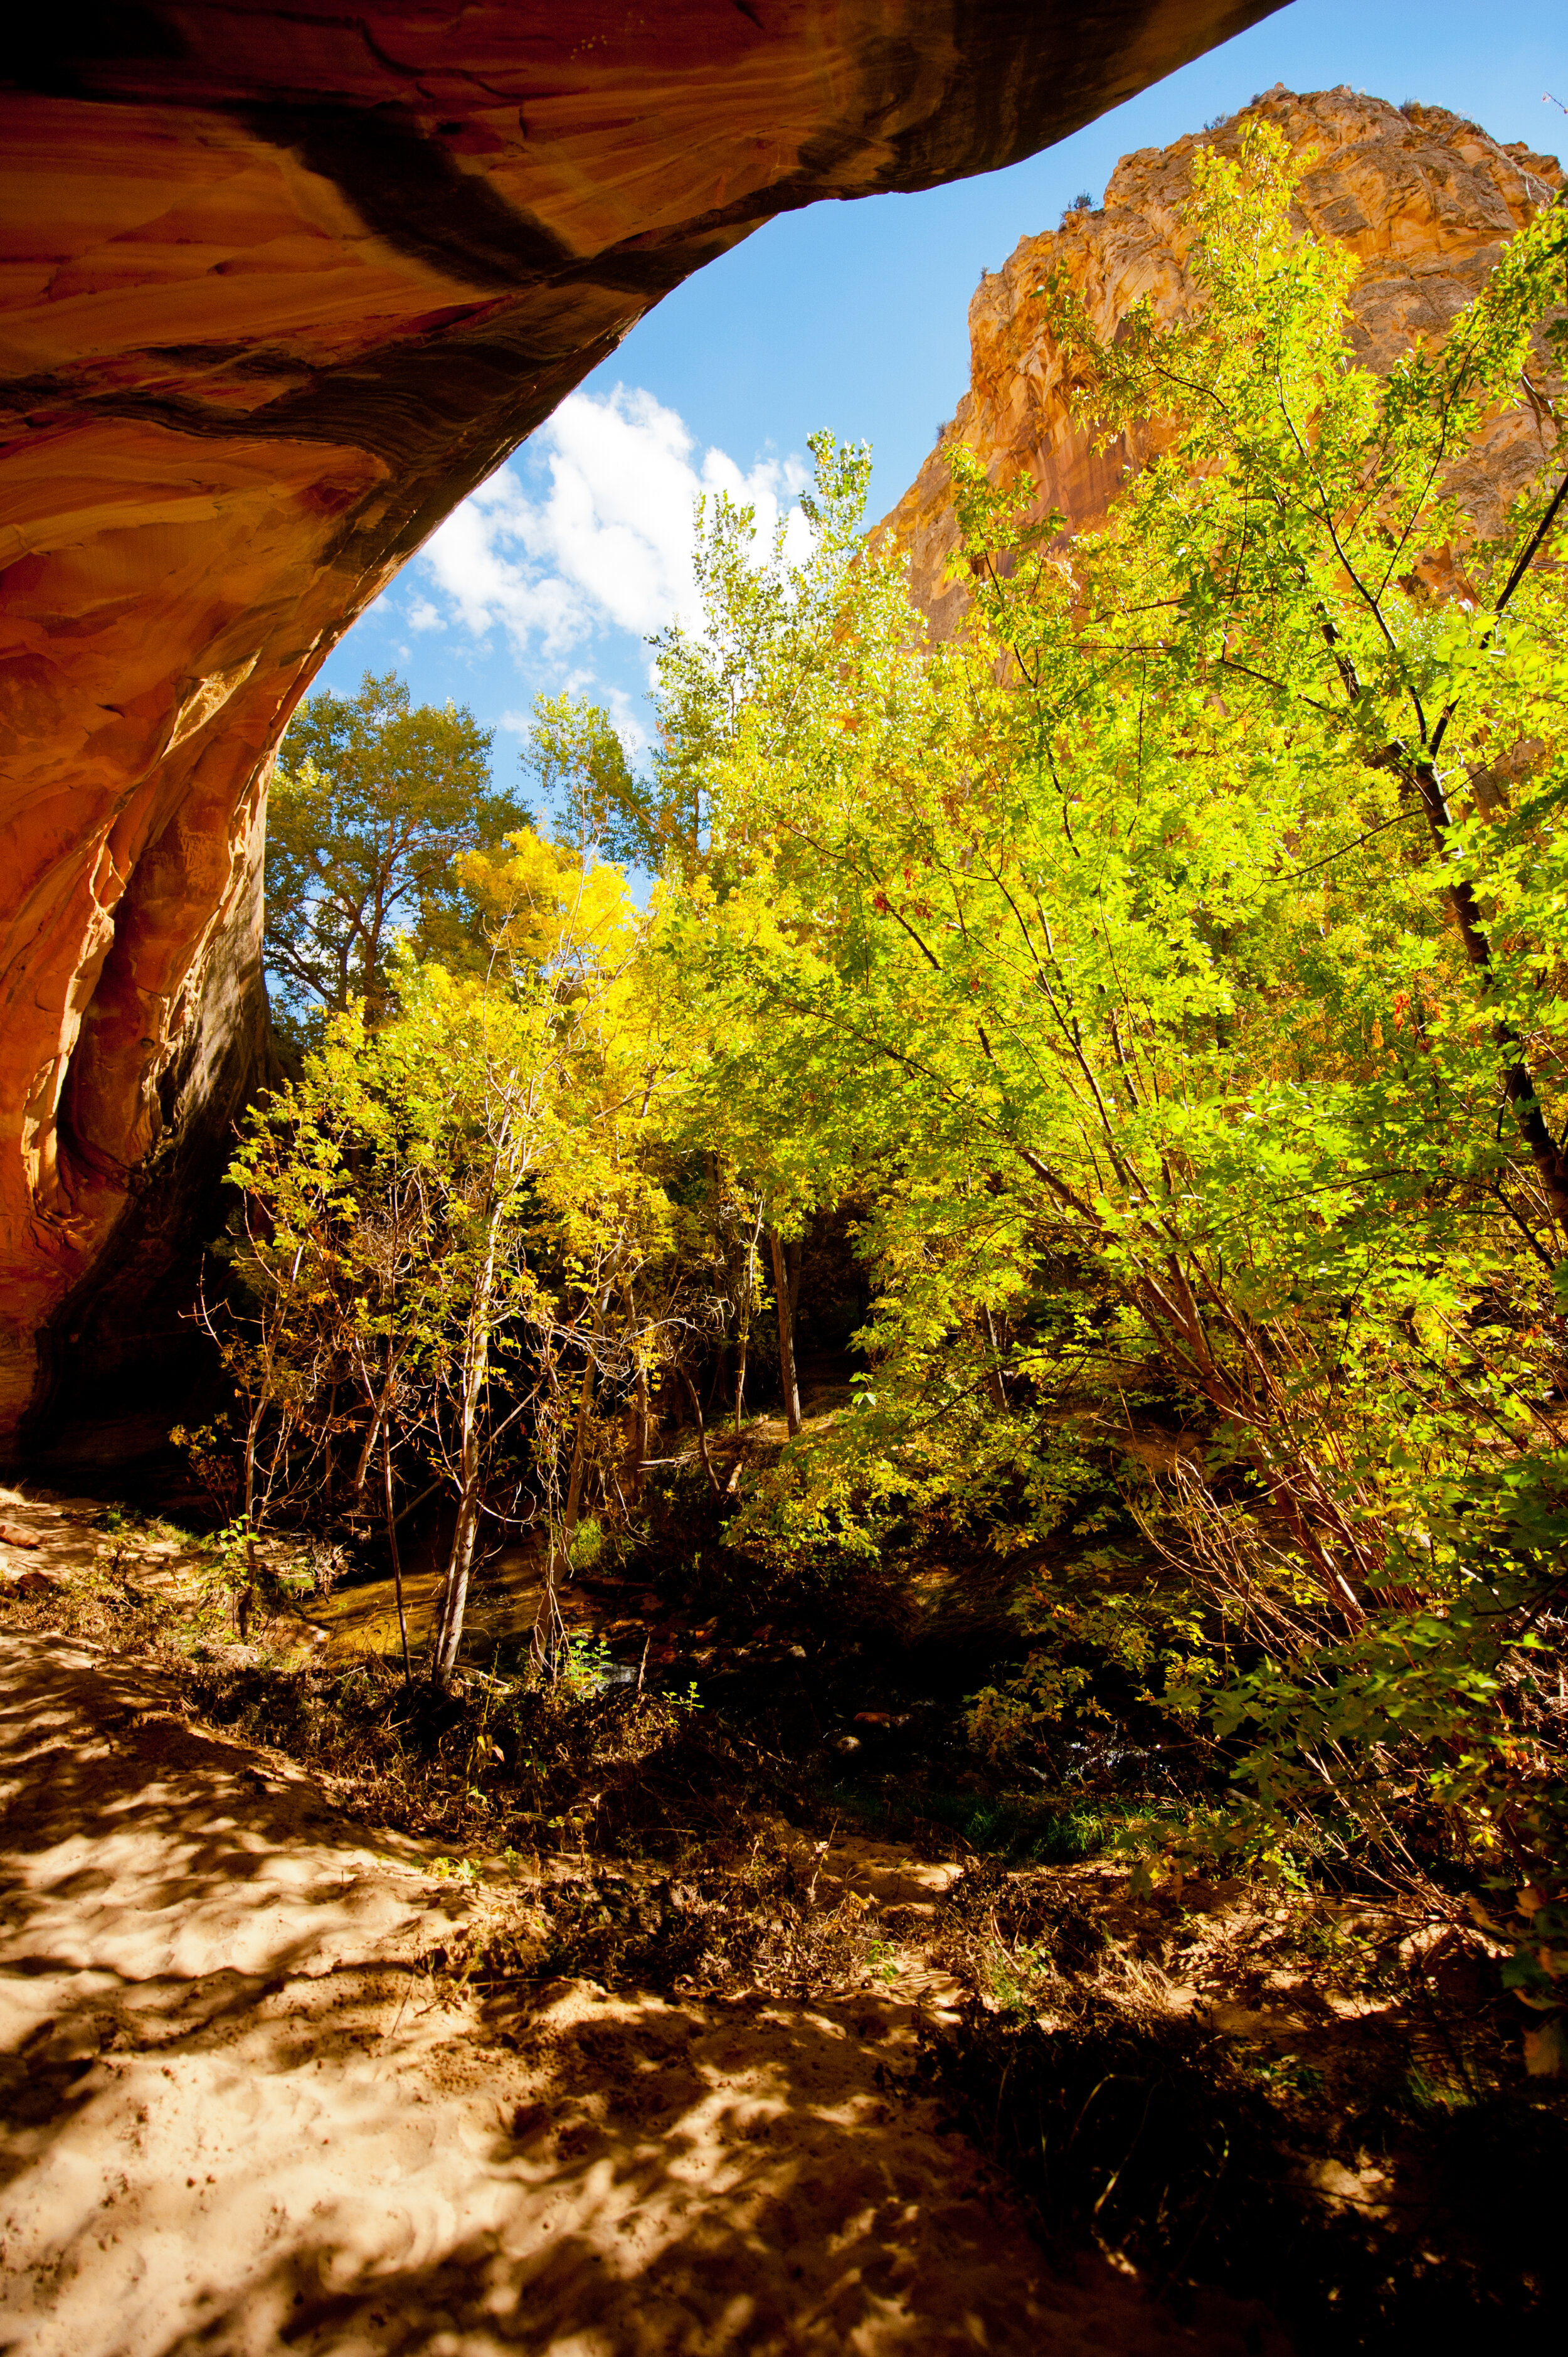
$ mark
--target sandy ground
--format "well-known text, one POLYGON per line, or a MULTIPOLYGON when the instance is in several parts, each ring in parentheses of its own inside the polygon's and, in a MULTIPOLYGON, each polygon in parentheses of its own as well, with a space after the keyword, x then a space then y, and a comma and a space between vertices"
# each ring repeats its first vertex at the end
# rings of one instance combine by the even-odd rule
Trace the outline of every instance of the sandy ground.
POLYGON ((478 2003, 429 1963, 496 1894, 437 1878, 415 1846, 341 1821, 311 1781, 274 1759, 188 1721, 156 1673, 106 1659, 78 1639, 16 1631, 0 1636, 0 1741, 7 1899, 0 1952, 0 2083, 5 2112, 0 2349, 38 2357, 214 2357, 220 2352, 559 2352, 559 2357, 854 2351, 1241 2351, 1239 2331, 1186 2331, 1106 2266, 1058 2280, 973 2150, 876 2081, 913 2031, 915 2005, 873 1990, 819 2005, 667 2003, 564 1982, 478 2003))
MULTIPOLYGON (((1233 2355, 1283 2345, 1254 2316, 1220 2302, 1185 2330, 1132 2278, 1096 2258, 1053 2275, 1004 2189, 972 2147, 892 2083, 925 2018, 950 2003, 957 1986, 918 1952, 946 1869, 869 1841, 837 1842, 821 1869, 893 1932, 883 1974, 825 2002, 677 2000, 514 1978, 480 1997, 456 1976, 466 1941, 489 1920, 527 1912, 531 1887, 503 1867, 471 1886, 441 1874, 433 1850, 352 1820, 296 1765, 191 1720, 177 1683, 152 1663, 105 1654, 85 1639, 6 1622, 5 1597, 92 1573, 116 1548, 91 1503, 0 1493, 0 2350, 7 2357, 485 2356, 504 2350, 576 2357, 972 2351, 1233 2355)), ((173 1545, 137 1555, 142 1583, 179 1575, 173 1545)), ((580 1874, 575 1857, 529 1871, 580 1874)))
MULTIPOLYGON (((41 2357, 194 2357, 196 2352, 548 2352, 569 2357, 733 2352, 1165 2351, 1243 2347, 1240 2335, 1187 2332, 1106 2266, 1057 2280, 975 2153, 876 2080, 913 2033, 916 2005, 874 1990, 820 2005, 666 2003, 564 1982, 479 2003, 429 1964, 497 1894, 437 1878, 413 1844, 365 1836, 298 1770, 184 1719, 171 1685, 67 1637, 14 1631, 0 1638, 0 1740, 7 1899, 0 1952, 0 2084, 6 2110, 0 2349, 41 2357)), ((887 1893, 908 1904, 908 1870, 887 1893)))

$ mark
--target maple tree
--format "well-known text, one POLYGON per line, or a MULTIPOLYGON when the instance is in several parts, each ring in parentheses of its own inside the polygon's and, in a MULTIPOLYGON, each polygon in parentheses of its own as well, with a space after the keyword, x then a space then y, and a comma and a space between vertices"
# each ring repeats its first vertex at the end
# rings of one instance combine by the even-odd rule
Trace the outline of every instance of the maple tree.
POLYGON ((769 1275, 790 1445, 741 1501, 729 1538, 762 1564, 875 1555, 897 1524, 1049 1553, 1023 1596, 1030 1660, 973 1698, 974 1739, 1017 1754, 1099 1702, 1103 1677, 1225 1746, 1243 1796, 1227 1836, 1304 1858, 1357 1844, 1402 1874, 1441 1848, 1524 1860, 1563 1850, 1560 1778, 1539 1736, 1541 1631, 1556 1628, 1568 1496, 1563 1435, 1567 885, 1563 479, 1554 444, 1498 530, 1466 513, 1457 463, 1496 412, 1561 360, 1565 218, 1543 211, 1442 339, 1378 379, 1356 361, 1345 303, 1355 263, 1292 224, 1296 159, 1259 123, 1235 159, 1200 153, 1188 219, 1198 300, 1171 327, 1136 310, 1107 346, 1062 281, 1039 289, 1095 434, 1157 416, 1161 446, 1098 530, 1068 542, 1026 481, 1000 490, 951 446, 968 614, 950 640, 929 643, 892 551, 863 534, 868 454, 817 436, 805 552, 722 500, 699 518, 700 623, 657 644, 658 750, 639 778, 602 711, 564 697, 540 705, 531 754, 557 829, 467 849, 450 869, 484 973, 434 938, 329 1028, 302 1082, 256 1118, 236 1169, 252 1204, 252 1282, 279 1283, 288 1251, 346 1252, 362 1368, 349 1421, 356 1474, 395 1449, 443 1470, 457 1518, 434 1663, 449 1675, 482 1517, 542 1518, 553 1583, 590 1492, 609 1501, 629 1409, 634 1493, 657 1391, 688 1390, 714 1490, 693 1370, 733 1351, 736 1417, 769 1275), (795 1255, 812 1222, 853 1195, 875 1287, 854 1409, 802 1425, 794 1392, 795 1255), (639 910, 610 851, 657 877, 639 910), (390 1296, 362 1275, 371 1247, 402 1272, 390 1296), (287 1207, 303 1177, 323 1192, 309 1219, 287 1207))
POLYGON ((1004 493, 954 452, 970 620, 947 646, 923 645, 891 557, 839 539, 836 622, 799 652, 779 639, 733 713, 714 696, 702 767, 714 847, 660 936, 711 1049, 700 1120, 765 1156, 788 1108, 790 1158, 819 1202, 853 1170, 875 1181, 866 1242, 882 1282, 859 1413, 796 1455, 751 1520, 785 1547, 858 1518, 867 1544, 916 1499, 970 1522, 1081 1536, 1081 1577, 1041 1584, 1036 1658, 1013 1692, 983 1697, 976 1724, 1007 1742, 1058 1717, 1085 1631, 1133 1666, 1148 1692, 1238 1738, 1264 1816, 1312 1841, 1315 1812, 1408 1846, 1357 1763, 1364 1754, 1479 1844, 1526 1840, 1548 1785, 1522 1775, 1499 1832, 1502 1762, 1524 1757, 1507 1712, 1565 1531, 1561 1432, 1563 1063, 1563 486, 1552 468, 1489 541, 1459 506, 1450 466, 1533 364, 1563 285, 1564 221, 1552 210, 1520 237, 1443 343, 1378 379, 1355 362, 1344 300, 1355 263, 1292 226, 1293 158, 1267 125, 1251 126, 1238 161, 1200 156, 1190 213, 1200 304, 1169 330, 1137 312, 1108 349, 1061 285, 1040 290, 1079 366, 1085 416, 1108 438, 1129 415, 1163 417, 1168 438, 1098 532, 1064 545, 1026 482, 1004 493), (1462 549, 1465 595, 1434 595, 1415 560, 1440 546, 1462 549))

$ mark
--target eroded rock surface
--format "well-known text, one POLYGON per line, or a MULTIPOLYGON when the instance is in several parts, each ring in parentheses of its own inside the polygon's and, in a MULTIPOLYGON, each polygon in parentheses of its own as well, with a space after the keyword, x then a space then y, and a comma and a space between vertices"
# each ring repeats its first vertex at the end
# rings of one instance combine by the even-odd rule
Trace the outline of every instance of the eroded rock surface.
POLYGON ((34 1444, 51 1437, 38 1405, 37 1337, 46 1335, 44 1404, 91 1378, 144 1397, 154 1330, 178 1323, 177 1265, 263 1037, 256 893, 267 764, 289 713, 335 640, 460 498, 492 470, 661 294, 774 213, 819 199, 931 185, 1026 155, 1266 13, 1278 0, 1132 0, 1046 15, 994 0, 657 0, 636 12, 584 0, 465 6, 383 0, 352 10, 186 2, 34 11, 1 60, 0 742, 6 778, 0 854, 0 1448, 34 1401, 34 1444))
MULTIPOLYGON (((1177 216, 1190 190, 1193 155, 1202 145, 1236 152, 1240 121, 1121 158, 1099 210, 1069 211, 1058 231, 1023 238, 1002 271, 985 276, 969 308, 973 376, 953 421, 884 527, 910 553, 912 593, 939 630, 950 628, 963 606, 963 588, 945 576, 958 541, 947 452, 959 442, 974 450, 1001 486, 1026 472, 1039 487, 1038 512, 1060 510, 1071 530, 1101 520, 1128 469, 1149 455, 1149 437, 1121 436, 1101 452, 1069 414, 1062 356, 1046 328, 1036 291, 1050 270, 1064 266, 1103 337, 1144 296, 1162 321, 1176 316, 1190 297, 1189 239, 1177 216)), ((1256 107, 1281 125, 1294 148, 1317 151, 1300 189, 1300 214, 1316 233, 1344 241, 1363 264, 1351 296, 1359 350, 1369 365, 1384 370, 1419 340, 1440 336, 1455 312, 1477 294, 1503 243, 1564 186, 1557 159, 1498 143, 1474 124, 1434 106, 1399 108, 1343 88, 1302 97, 1276 87, 1256 107)), ((1455 484, 1484 524, 1498 518, 1550 447, 1536 413, 1524 402, 1490 421, 1476 463, 1455 484)))

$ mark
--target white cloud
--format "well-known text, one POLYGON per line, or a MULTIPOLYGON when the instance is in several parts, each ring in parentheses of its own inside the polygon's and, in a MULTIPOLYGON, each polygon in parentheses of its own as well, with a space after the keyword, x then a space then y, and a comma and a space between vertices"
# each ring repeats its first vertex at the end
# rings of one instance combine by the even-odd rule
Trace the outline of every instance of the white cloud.
POLYGON ((603 400, 581 393, 569 396, 530 445, 531 472, 548 468, 549 487, 532 498, 521 466, 514 462, 486 482, 439 528, 424 553, 425 577, 441 605, 422 595, 409 610, 409 626, 421 631, 455 620, 480 640, 499 628, 519 658, 560 658, 607 627, 643 636, 697 614, 692 568, 693 505, 700 493, 722 491, 756 509, 759 533, 768 537, 787 509, 789 554, 804 554, 805 522, 790 503, 808 478, 800 460, 759 459, 748 472, 716 447, 693 465, 694 441, 680 417, 645 391, 618 387, 603 400))

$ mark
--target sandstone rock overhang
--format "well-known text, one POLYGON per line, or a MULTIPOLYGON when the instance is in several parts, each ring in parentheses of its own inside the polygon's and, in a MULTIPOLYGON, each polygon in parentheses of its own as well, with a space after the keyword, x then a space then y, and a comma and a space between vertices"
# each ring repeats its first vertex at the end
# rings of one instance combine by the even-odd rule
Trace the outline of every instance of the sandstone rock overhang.
POLYGON ((995 0, 370 0, 362 6, 59 0, 12 28, 0 66, 4 379, 0 404, 0 738, 5 775, 0 928, 0 1448, 48 1445, 75 1386, 123 1391, 134 1412, 188 1305, 189 1244, 265 1040, 257 921, 266 774, 285 720, 331 645, 437 524, 672 285, 775 213, 823 199, 924 187, 1007 164, 1047 144, 1279 5, 1279 0, 1106 0, 1092 8, 995 0))

